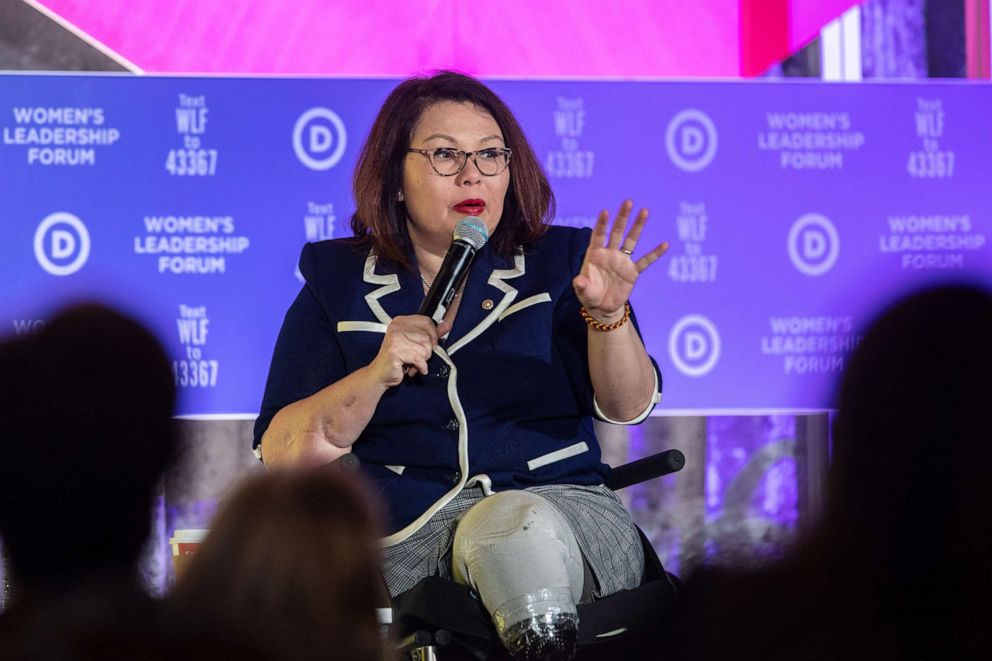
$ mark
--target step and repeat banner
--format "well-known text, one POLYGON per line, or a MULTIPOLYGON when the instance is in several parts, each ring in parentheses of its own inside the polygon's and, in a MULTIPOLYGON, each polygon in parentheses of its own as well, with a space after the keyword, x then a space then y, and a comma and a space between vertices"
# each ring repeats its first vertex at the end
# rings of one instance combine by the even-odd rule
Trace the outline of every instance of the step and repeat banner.
MULTIPOLYGON (((882 304, 923 284, 965 279, 992 284, 992 123, 992 88, 985 84, 825 84, 802 82, 497 81, 490 83, 519 117, 556 190, 559 225, 590 226, 601 208, 615 209, 625 197, 652 210, 642 247, 667 238, 672 250, 639 281, 634 300, 645 341, 666 375, 660 412, 829 409, 833 386, 863 327, 882 304)), ((43 323, 59 305, 81 298, 106 300, 131 312, 154 328, 172 356, 184 416, 256 413, 271 353, 284 312, 302 285, 295 265, 302 243, 350 235, 350 173, 376 111, 397 80, 19 75, 1 75, 0 85, 0 332, 17 335, 43 323)))

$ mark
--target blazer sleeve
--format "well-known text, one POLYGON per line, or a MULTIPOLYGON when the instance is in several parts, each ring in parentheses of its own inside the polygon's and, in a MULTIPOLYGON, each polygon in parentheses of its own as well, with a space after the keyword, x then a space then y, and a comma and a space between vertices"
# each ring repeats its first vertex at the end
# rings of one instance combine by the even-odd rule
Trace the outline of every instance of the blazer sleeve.
MULTIPOLYGON (((602 413, 596 401, 589 371, 588 352, 588 327, 579 312, 581 305, 570 283, 557 304, 555 314, 555 332, 565 366, 578 404, 584 413, 613 424, 636 424, 644 420, 661 398, 662 379, 660 370, 654 358, 649 355, 656 378, 655 391, 651 401, 644 411, 632 420, 624 421, 612 420, 602 413)), ((573 234, 568 253, 568 264, 570 279, 579 273, 591 234, 591 229, 583 229, 573 234)), ((639 327, 632 307, 631 322, 640 335, 639 327)))
POLYGON ((287 405, 311 395, 345 376, 346 366, 336 335, 335 323, 329 316, 318 295, 319 281, 318 273, 319 265, 315 262, 313 244, 305 244, 300 259, 300 270, 306 282, 287 312, 280 330, 271 361, 260 412, 254 427, 254 449, 257 457, 262 437, 276 413, 287 405))

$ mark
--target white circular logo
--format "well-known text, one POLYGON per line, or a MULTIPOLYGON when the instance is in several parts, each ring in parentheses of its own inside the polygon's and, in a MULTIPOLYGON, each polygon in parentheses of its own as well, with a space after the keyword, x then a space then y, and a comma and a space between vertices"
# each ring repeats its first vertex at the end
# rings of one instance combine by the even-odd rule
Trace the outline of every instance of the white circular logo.
POLYGON ((807 213, 794 222, 788 234, 787 247, 789 257, 795 267, 802 273, 809 276, 819 276, 828 272, 834 265, 839 255, 840 247, 839 236, 835 227, 829 219, 819 213, 807 213))
POLYGON ((695 314, 682 317, 673 327, 668 338, 669 352, 671 359, 679 371, 691 377, 700 377, 711 371, 719 360, 721 346, 720 337, 715 324, 704 316, 695 314))
POLYGON ((705 113, 696 109, 686 109, 675 115, 670 121, 667 128, 665 138, 666 149, 673 163, 685 172, 699 172, 710 164, 716 155, 718 143, 717 131, 714 123, 705 113))
POLYGON ((88 231, 84 223, 76 216, 67 212, 56 212, 46 217, 39 225, 34 236, 34 252, 38 262, 44 270, 53 275, 62 276, 69 275, 79 270, 86 262, 89 256, 91 244, 88 231))
POLYGON ((293 148, 301 163, 314 170, 327 170, 337 164, 343 156, 346 146, 346 130, 343 122, 335 112, 327 108, 317 107, 308 110, 302 114, 296 122, 293 132, 293 148))

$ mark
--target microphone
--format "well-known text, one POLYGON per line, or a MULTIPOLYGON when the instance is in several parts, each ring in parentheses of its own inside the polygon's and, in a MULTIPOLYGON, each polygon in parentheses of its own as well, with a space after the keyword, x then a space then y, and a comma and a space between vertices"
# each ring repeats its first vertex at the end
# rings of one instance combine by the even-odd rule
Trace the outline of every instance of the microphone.
POLYGON ((476 252, 482 248, 488 239, 488 231, 482 220, 475 216, 468 216, 459 221, 454 228, 453 239, 440 268, 429 289, 417 313, 430 317, 437 325, 441 322, 458 289, 458 286, 466 276, 476 252))

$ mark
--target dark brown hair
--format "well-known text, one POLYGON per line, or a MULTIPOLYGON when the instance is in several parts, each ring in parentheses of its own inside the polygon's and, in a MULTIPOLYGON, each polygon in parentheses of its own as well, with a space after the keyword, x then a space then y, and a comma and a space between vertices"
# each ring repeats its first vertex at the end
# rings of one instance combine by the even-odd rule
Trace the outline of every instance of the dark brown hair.
POLYGON ((403 166, 414 128, 424 111, 437 103, 447 101, 471 103, 489 113, 500 127, 507 145, 513 152, 510 168, 510 180, 502 216, 490 241, 498 254, 509 258, 518 245, 529 245, 541 236, 554 214, 554 197, 544 172, 522 129, 505 103, 493 92, 478 80, 456 72, 442 71, 428 77, 417 77, 404 81, 391 92, 379 112, 360 154, 353 180, 353 191, 356 202, 356 211, 351 220, 354 235, 371 241, 381 260, 402 268, 412 268, 408 258, 411 246, 406 223, 407 217, 404 203, 396 199, 402 183, 403 166))
POLYGON ((382 660, 384 650, 375 609, 388 601, 379 569, 378 515, 364 486, 355 476, 322 468, 314 470, 287 470, 250 477, 222 507, 198 553, 179 580, 170 598, 172 606, 185 617, 253 642, 260 649, 276 658, 300 660, 337 658, 370 661, 382 660))

